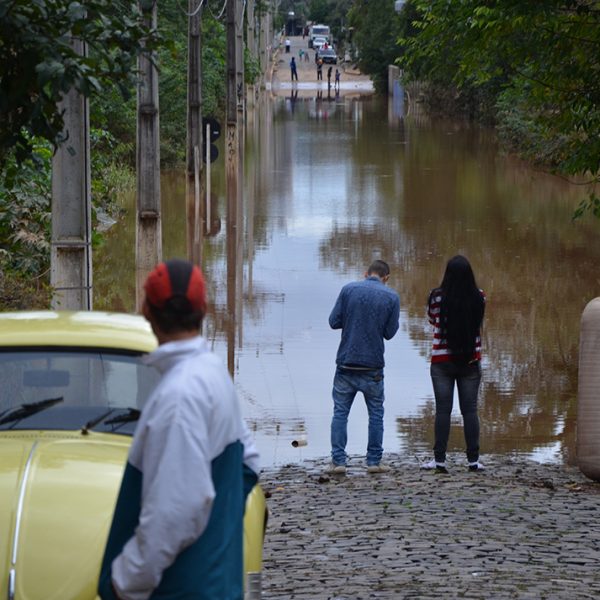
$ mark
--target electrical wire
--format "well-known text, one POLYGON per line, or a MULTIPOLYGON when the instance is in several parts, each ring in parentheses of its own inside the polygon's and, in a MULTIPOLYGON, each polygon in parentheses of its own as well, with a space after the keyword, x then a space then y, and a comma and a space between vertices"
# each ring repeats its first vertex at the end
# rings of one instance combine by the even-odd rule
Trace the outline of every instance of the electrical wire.
POLYGON ((246 0, 244 0, 241 17, 239 23, 238 29, 238 33, 243 30, 244 16, 245 16, 246 4, 247 4, 246 0))
POLYGON ((186 17, 191 18, 192 18, 198 15, 198 14, 201 10, 203 5, 208 3, 208 0, 201 0, 197 7, 192 13, 188 13, 186 9, 184 9, 180 2, 178 5, 180 9, 186 17))
POLYGON ((220 12, 218 16, 215 15, 211 8, 209 2, 208 4, 208 0, 206 0, 207 7, 212 16, 217 20, 221 19, 225 11, 227 3, 228 0, 224 0, 223 5, 220 12))

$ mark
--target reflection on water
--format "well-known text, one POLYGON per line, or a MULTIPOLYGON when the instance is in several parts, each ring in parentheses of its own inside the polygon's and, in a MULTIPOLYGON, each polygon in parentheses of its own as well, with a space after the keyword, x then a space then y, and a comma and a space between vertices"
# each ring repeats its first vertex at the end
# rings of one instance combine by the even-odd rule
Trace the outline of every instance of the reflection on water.
MULTIPOLYGON (((486 131, 447 122, 431 122, 416 113, 400 121, 374 98, 280 97, 264 103, 251 117, 246 135, 244 206, 228 246, 222 165, 217 162, 212 176, 214 195, 211 213, 219 225, 205 241, 203 266, 211 286, 211 310, 204 333, 231 368, 265 465, 328 455, 332 380, 339 333, 328 329, 327 318, 342 284, 361 277, 366 265, 376 256, 388 261, 392 269, 390 284, 401 294, 401 330, 386 347, 386 385, 385 450, 427 456, 432 445, 434 405, 428 369, 429 333, 424 309, 429 289, 439 284, 447 258, 459 252, 468 256, 488 300, 484 330, 484 377, 480 401, 482 452, 521 453, 540 460, 574 460, 576 373, 580 315, 586 303, 600 292, 598 226, 594 223, 571 223, 570 215, 584 192, 557 178, 536 171, 500 153, 486 131), (308 446, 292 449, 291 441, 306 434, 308 446)), ((134 310, 133 219, 129 218, 113 228, 95 258, 95 308, 134 310)), ((185 256, 185 180, 173 172, 162 177, 164 256, 185 256)), ((367 436, 366 409, 359 397, 349 419, 349 452, 364 456, 367 436)), ((457 406, 449 447, 460 452, 464 445, 457 406)))

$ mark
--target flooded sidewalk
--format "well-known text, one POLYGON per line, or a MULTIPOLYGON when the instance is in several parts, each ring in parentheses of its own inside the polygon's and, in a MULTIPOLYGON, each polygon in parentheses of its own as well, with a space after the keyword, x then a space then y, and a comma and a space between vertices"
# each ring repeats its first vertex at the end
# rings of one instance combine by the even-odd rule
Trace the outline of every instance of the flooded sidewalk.
POLYGON ((450 456, 451 474, 443 475, 419 470, 416 458, 388 454, 383 458, 393 467, 390 473, 368 475, 362 458, 351 459, 347 476, 324 475, 325 461, 315 461, 268 470, 262 474, 262 485, 269 494, 270 515, 265 543, 263 589, 265 599, 306 599, 355 600, 371 598, 532 598, 597 598, 600 594, 600 576, 597 569, 600 559, 600 486, 586 478, 576 469, 501 456, 485 456, 486 472, 468 472, 461 455, 450 456))

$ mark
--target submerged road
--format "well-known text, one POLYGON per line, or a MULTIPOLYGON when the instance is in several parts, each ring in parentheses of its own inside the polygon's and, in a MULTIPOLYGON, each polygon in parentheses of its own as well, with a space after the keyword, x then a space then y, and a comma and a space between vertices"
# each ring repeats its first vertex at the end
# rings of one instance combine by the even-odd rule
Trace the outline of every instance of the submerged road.
POLYGON ((419 471, 415 457, 384 456, 393 472, 369 476, 361 458, 350 462, 349 476, 324 476, 325 461, 309 462, 266 471, 262 477, 263 486, 269 494, 270 518, 265 543, 263 587, 265 599, 354 600, 376 598, 401 599, 478 598, 487 600, 508 598, 547 599, 597 598, 600 594, 600 485, 586 479, 578 470, 557 465, 544 465, 508 457, 486 456, 488 469, 481 473, 467 472, 462 456, 455 455, 450 475, 419 471))

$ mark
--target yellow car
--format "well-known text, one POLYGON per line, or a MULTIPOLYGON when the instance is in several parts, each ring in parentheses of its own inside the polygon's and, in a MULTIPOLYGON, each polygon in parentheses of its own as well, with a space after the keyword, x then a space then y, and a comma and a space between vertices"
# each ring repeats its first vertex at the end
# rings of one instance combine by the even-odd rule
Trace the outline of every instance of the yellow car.
MULTIPOLYGON (((99 570, 128 452, 139 411, 159 376, 154 369, 142 363, 140 357, 156 348, 156 340, 147 322, 140 316, 113 313, 40 311, 30 312, 0 313, 0 584, 1 596, 13 600, 94 600, 97 596, 99 570)), ((247 498, 244 528, 245 598, 260 598, 263 538, 266 521, 266 502, 261 488, 257 484, 247 498)))

